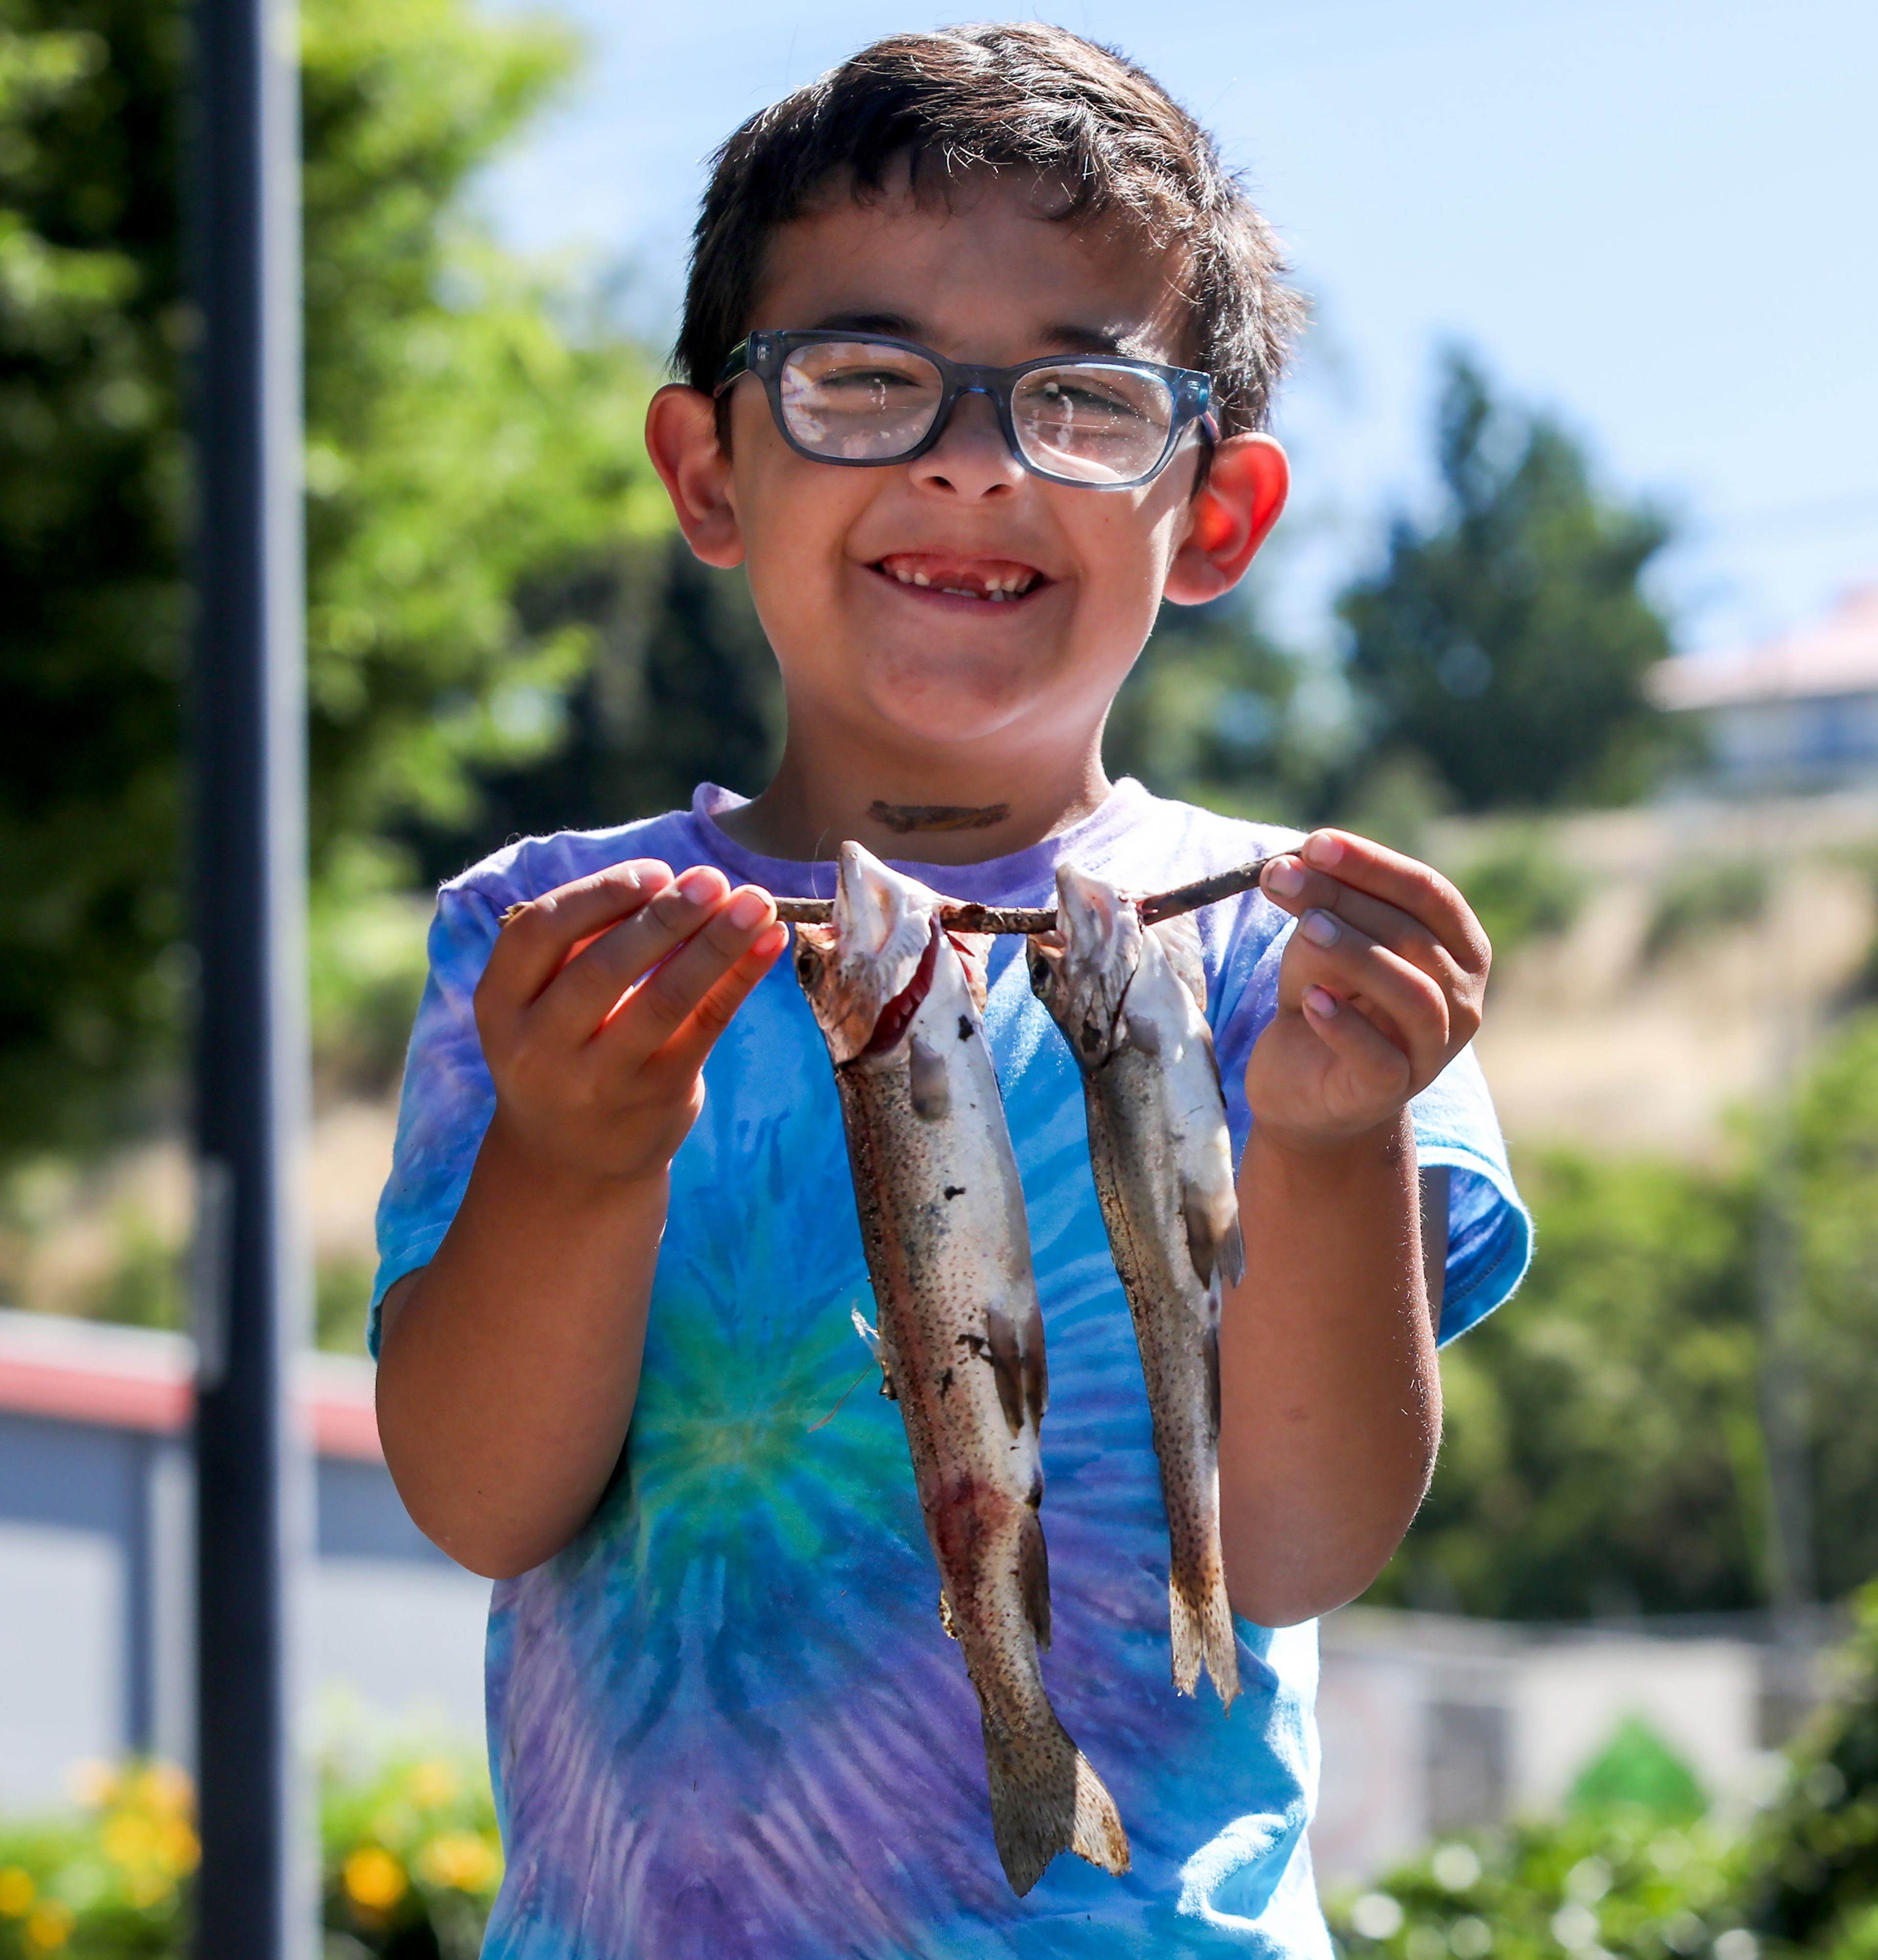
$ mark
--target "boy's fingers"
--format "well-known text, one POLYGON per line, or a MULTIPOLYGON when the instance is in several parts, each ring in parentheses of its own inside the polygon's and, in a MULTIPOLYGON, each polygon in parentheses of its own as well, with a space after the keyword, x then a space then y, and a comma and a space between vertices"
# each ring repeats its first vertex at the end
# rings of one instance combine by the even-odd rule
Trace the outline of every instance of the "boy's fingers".
POLYGON ((690 941, 721 908, 727 893, 727 880, 713 867, 694 867, 652 896, 631 917, 599 937, 568 964, 538 1001, 532 1011, 537 1023, 556 1042, 577 1047, 589 1041, 612 1015, 630 988, 690 941))
POLYGON ((768 894, 755 887, 743 887, 717 910, 704 926, 665 959, 612 1012, 599 1035, 614 1062, 634 1066, 656 1053, 682 1027, 717 985, 774 924, 774 905, 768 894))
POLYGON ((1276 861, 1261 881, 1262 889, 1280 908, 1300 918, 1315 910, 1341 919, 1397 955, 1427 972, 1457 998, 1476 993, 1485 977, 1470 970, 1421 919, 1393 905, 1309 867, 1301 859, 1293 857, 1276 861))
POLYGON ((1438 1072, 1454 1049, 1472 1034, 1466 1004, 1452 1002, 1438 981, 1420 967, 1369 939, 1355 928, 1322 911, 1306 913, 1287 950, 1281 978, 1281 1001, 1301 1002, 1314 988, 1325 988, 1347 1002, 1355 999, 1378 1023, 1385 1036, 1396 1038, 1414 1058, 1418 1074, 1438 1072))
POLYGON ((581 944, 640 911, 653 896, 672 883, 670 867, 658 860, 622 862, 510 909, 492 949, 485 975, 491 989, 505 1001, 520 1007, 538 998, 581 944))
POLYGON ((1314 985, 1306 989, 1298 1009, 1311 1029, 1339 1059, 1375 1083, 1378 1094, 1386 1098, 1405 1094, 1412 1082, 1412 1064, 1400 1048, 1348 1002, 1340 1002, 1329 991, 1314 985))
POLYGON ((657 1063, 685 1077, 694 1075, 745 999, 773 966, 789 942, 786 928, 774 923, 760 934, 748 950, 707 990, 682 1024, 659 1052, 657 1063))
MULTIPOLYGON (((1320 830, 1307 838, 1294 857, 1308 872, 1314 871, 1403 913, 1421 924, 1444 947, 1463 972, 1484 978, 1490 961, 1490 948, 1475 916, 1457 886, 1430 866, 1341 830, 1320 830)), ((1271 870, 1263 881, 1270 888, 1271 870)))

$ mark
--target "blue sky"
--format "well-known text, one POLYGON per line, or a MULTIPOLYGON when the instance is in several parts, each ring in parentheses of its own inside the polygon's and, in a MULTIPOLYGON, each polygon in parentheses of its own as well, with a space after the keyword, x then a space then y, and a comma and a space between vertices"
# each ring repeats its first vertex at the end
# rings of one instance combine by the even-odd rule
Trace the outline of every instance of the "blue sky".
MULTIPOLYGON (((1294 638, 1323 639, 1327 595, 1353 568, 1374 562, 1387 514, 1425 497, 1434 352, 1454 339, 1474 347, 1504 384, 1557 414, 1585 439, 1607 484, 1666 504, 1684 530, 1659 579, 1684 646, 1721 644, 1808 617, 1853 581, 1878 578, 1878 8, 1864 0, 1292 0, 1288 5, 1079 0, 1043 16, 1122 47, 1213 128, 1282 232, 1318 317, 1279 421, 1296 460, 1298 491, 1280 536, 1275 603, 1294 638)), ((558 0, 589 38, 586 76, 489 184, 491 208, 513 241, 633 267, 638 317, 666 329, 705 156, 742 118, 881 33, 1013 12, 825 0, 812 11, 774 0, 714 0, 711 6, 558 0)))

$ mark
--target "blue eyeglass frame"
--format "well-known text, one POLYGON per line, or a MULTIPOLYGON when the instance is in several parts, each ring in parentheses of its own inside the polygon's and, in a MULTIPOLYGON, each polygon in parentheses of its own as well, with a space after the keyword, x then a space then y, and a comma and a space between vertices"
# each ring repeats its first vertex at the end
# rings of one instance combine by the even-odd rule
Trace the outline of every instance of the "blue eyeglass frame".
POLYGON ((1120 355, 1071 354, 1041 357, 1006 368, 956 363, 923 344, 883 335, 840 330, 754 330, 727 355, 713 393, 719 399, 747 372, 762 382, 777 428, 789 447, 809 460, 834 466, 881 467, 907 463, 929 450, 943 436, 959 399, 971 393, 983 394, 992 402, 1009 451, 1026 471, 1044 481, 1095 491, 1131 489, 1152 481, 1170 463, 1188 428, 1196 423, 1211 444, 1219 441, 1219 425, 1210 409, 1212 379, 1204 373, 1120 355), (1025 456, 1017 435, 1012 407, 1014 388, 1025 375, 1040 370, 1079 366, 1126 368, 1152 375, 1168 385, 1173 399, 1172 418, 1163 451, 1151 467, 1136 477, 1097 483, 1042 469, 1025 456), (891 457, 842 457, 828 455, 799 443, 787 426, 780 392, 783 366, 790 353, 817 343, 876 345, 913 353, 930 362, 941 377, 942 392, 930 429, 914 447, 891 457))

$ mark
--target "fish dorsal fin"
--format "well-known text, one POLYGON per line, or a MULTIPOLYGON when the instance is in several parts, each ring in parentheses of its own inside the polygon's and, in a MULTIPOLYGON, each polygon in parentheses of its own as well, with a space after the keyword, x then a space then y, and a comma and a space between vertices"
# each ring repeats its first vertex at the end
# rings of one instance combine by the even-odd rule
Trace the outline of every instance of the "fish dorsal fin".
POLYGON ((1199 931, 1192 913, 1178 915, 1156 924, 1148 930, 1159 944, 1174 972, 1190 991, 1203 1017, 1208 1005, 1208 987, 1199 931))
POLYGON ((1243 1236, 1235 1201, 1229 1188, 1223 1193, 1212 1193, 1191 1182, 1185 1182, 1182 1192, 1182 1210, 1189 1252, 1194 1270, 1203 1286, 1210 1289, 1216 1284, 1237 1284, 1243 1277, 1244 1262, 1243 1236))

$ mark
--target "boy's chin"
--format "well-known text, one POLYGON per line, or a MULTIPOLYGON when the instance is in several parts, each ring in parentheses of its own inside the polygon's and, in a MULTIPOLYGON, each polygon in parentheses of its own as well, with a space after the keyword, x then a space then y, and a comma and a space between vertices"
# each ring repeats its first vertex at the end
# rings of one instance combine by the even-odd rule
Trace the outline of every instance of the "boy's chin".
POLYGON ((1008 674, 983 685, 955 675, 939 679, 897 679, 875 676, 860 692, 874 716, 910 743, 949 747, 992 740, 1031 721, 1045 705, 1036 689, 1014 686, 1008 674))

